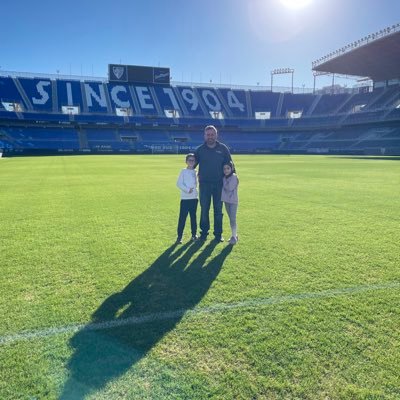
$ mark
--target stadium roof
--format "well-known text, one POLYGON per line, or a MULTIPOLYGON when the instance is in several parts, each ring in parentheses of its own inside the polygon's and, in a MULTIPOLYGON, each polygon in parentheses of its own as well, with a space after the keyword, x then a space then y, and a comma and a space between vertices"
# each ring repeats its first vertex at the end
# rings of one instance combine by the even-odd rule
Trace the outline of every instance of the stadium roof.
POLYGON ((348 45, 312 63, 313 71, 367 77, 375 81, 381 81, 400 78, 400 23, 384 30, 371 35, 348 45))

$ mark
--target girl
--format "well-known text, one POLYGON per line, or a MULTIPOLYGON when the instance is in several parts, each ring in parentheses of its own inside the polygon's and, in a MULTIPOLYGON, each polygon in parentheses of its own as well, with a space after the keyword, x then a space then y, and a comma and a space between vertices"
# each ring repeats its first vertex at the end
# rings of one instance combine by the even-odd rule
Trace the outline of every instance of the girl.
POLYGON ((223 187, 221 196, 221 200, 225 203, 225 207, 230 220, 230 224, 232 232, 232 235, 229 241, 229 244, 233 245, 237 243, 238 239, 237 232, 236 216, 238 207, 238 187, 239 181, 237 176, 234 172, 234 166, 231 160, 228 162, 224 163, 223 170, 224 175, 223 182, 223 187))

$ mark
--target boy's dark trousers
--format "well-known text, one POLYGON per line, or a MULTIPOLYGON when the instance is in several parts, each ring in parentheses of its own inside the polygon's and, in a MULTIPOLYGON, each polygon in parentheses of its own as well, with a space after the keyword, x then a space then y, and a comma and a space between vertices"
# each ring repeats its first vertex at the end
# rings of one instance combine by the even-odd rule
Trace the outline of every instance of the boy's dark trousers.
POLYGON ((197 212, 198 199, 188 199, 180 201, 180 209, 178 225, 177 234, 178 237, 182 237, 186 221, 187 215, 190 214, 191 232, 192 236, 196 236, 197 229, 196 210, 197 212))

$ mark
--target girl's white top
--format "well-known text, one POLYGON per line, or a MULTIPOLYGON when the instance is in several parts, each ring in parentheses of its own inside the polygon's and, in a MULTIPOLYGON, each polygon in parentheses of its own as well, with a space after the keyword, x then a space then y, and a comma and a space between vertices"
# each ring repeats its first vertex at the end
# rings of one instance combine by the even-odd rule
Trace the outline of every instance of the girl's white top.
POLYGON ((223 187, 221 196, 221 200, 224 202, 229 203, 238 204, 238 187, 239 181, 237 176, 235 173, 228 177, 229 178, 224 177, 223 180, 223 187))
POLYGON ((181 191, 181 199, 185 200, 192 199, 198 199, 197 182, 197 175, 195 170, 186 168, 181 170, 180 174, 177 181, 177 186, 181 191), (193 189, 191 193, 189 193, 191 188, 193 189))

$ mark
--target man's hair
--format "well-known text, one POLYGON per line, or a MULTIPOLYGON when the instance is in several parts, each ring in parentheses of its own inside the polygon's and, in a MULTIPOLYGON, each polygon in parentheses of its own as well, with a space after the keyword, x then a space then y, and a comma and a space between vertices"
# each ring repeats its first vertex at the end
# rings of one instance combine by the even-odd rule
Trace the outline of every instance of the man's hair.
POLYGON ((187 162, 188 158, 190 158, 191 157, 195 159, 196 162, 196 157, 194 153, 188 153, 186 156, 185 162, 186 160, 187 162))
POLYGON ((217 128, 213 125, 207 125, 204 130, 205 133, 207 130, 214 130, 216 134, 218 133, 217 128))

